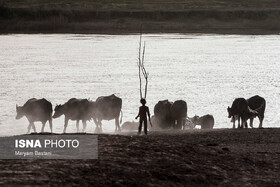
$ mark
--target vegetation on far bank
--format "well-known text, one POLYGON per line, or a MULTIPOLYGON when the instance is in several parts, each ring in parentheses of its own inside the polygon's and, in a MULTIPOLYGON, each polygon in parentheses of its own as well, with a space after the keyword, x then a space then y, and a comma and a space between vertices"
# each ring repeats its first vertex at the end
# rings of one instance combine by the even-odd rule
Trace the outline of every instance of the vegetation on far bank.
POLYGON ((245 2, 240 0, 235 1, 229 0, 206 1, 202 0, 198 1, 192 0, 187 1, 183 0, 156 0, 152 1, 144 0, 132 0, 128 1, 124 0, 118 0, 114 1, 102 0, 93 1, 85 0, 81 1, 67 0, 48 1, 44 0, 25 0, 21 1, 17 0, 5 0, 0 3, 0 33, 15 32, 59 32, 82 33, 115 32, 137 32, 142 23, 144 32, 197 32, 248 33, 279 33, 280 29, 279 19, 280 17, 280 4, 275 0, 259 0, 255 1, 251 0, 245 2))
POLYGON ((39 9, 72 10, 104 10, 108 11, 117 10, 153 10, 177 11, 188 10, 252 10, 279 9, 280 5, 278 0, 216 0, 166 0, 128 0, 79 0, 81 1, 74 0, 1 0, 0 3, 4 5, 9 8, 32 9, 39 9))

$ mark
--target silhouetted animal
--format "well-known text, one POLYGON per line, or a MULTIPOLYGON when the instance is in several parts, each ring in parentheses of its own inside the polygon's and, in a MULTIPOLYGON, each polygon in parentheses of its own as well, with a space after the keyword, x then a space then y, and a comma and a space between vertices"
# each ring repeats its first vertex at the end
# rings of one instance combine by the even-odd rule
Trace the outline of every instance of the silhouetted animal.
POLYGON ((183 125, 183 129, 184 131, 187 127, 187 129, 191 129, 195 128, 195 125, 192 120, 193 118, 186 117, 185 122, 185 124, 183 125))
POLYGON ((64 114, 65 116, 65 120, 63 133, 65 133, 67 128, 69 119, 72 120, 76 120, 77 133, 78 131, 79 133, 79 121, 82 120, 83 125, 83 129, 82 131, 84 132, 86 128, 86 121, 91 119, 89 112, 90 102, 86 99, 79 99, 73 98, 69 100, 64 104, 62 105, 57 105, 54 110, 55 110, 55 112, 53 116, 53 118, 57 118, 64 114))
POLYGON ((166 129, 171 127, 172 125, 172 120, 170 116, 170 110, 171 106, 173 103, 167 100, 161 100, 163 101, 159 101, 154 107, 154 111, 155 121, 158 123, 153 123, 154 127, 154 128, 158 127, 162 129, 166 129))
MULTIPOLYGON (((262 127, 264 116, 265 109, 266 107, 266 103, 265 99, 257 95, 256 95, 248 99, 247 100, 248 104, 251 109, 257 111, 257 115, 259 119, 260 123, 259 124, 259 128, 263 128, 262 127)), ((253 129, 253 123, 254 117, 251 117, 250 120, 250 125, 253 129)))
MULTIPOLYGON (((257 116, 258 116, 260 122, 259 127, 260 128, 262 128, 263 118, 264 120, 264 115, 266 104, 266 103, 265 99, 257 95, 252 97, 248 99, 247 100, 249 108, 257 112, 257 116)), ((235 121, 238 120, 239 125, 240 123, 240 116, 236 115, 234 116, 233 116, 231 121, 233 122, 233 128, 235 128, 235 121)), ((253 122, 255 116, 256 118, 256 115, 251 115, 250 120, 250 125, 253 129, 253 122)))
POLYGON ((138 130, 139 123, 137 122, 131 121, 133 122, 129 121, 127 121, 123 123, 121 127, 122 130, 130 131, 134 131, 138 130))
POLYGON ((109 96, 106 96, 98 97, 96 101, 95 102, 91 102, 91 114, 90 114, 94 121, 97 127, 98 128, 102 129, 102 125, 101 121, 104 120, 110 120, 115 119, 115 127, 116 125, 115 131, 121 131, 119 123, 120 124, 122 120, 122 116, 119 122, 119 120, 122 106, 122 99, 113 94, 109 96))
POLYGON ((192 118, 189 119, 193 122, 195 128, 196 125, 200 125, 201 127, 201 129, 213 129, 214 125, 214 117, 212 115, 209 114, 205 115, 201 117, 200 117, 196 115, 192 118))
POLYGON ((35 127, 34 122, 38 121, 42 122, 42 127, 41 132, 44 132, 44 128, 47 121, 49 121, 50 129, 52 133, 52 111, 53 113, 52 105, 50 102, 43 98, 44 99, 40 99, 32 98, 33 99, 29 99, 23 106, 17 106, 16 104, 16 113, 17 111, 16 119, 19 119, 23 117, 25 115, 29 122, 28 130, 27 133, 29 133, 32 126, 34 132, 36 132, 36 128, 35 127))
POLYGON ((187 114, 187 104, 186 102, 182 100, 178 100, 173 103, 168 101, 169 100, 162 100, 157 103, 154 108, 154 112, 157 123, 158 124, 160 128, 164 129, 168 128, 173 127, 177 129, 181 129, 185 121, 187 114))
POLYGON ((172 120, 174 124, 175 125, 173 125, 175 129, 182 129, 183 125, 185 124, 185 120, 187 116, 187 103, 185 101, 181 100, 176 100, 171 106, 170 111, 170 115, 172 120))
MULTIPOLYGON (((246 99, 242 98, 238 98, 233 101, 232 106, 227 108, 229 116, 228 114, 229 119, 230 118, 237 116, 241 118, 242 123, 240 127, 240 124, 238 124, 238 128, 246 126, 247 129, 247 124, 246 122, 248 119, 256 117, 258 114, 258 112, 251 109, 248 105, 248 103, 246 99)), ((235 127, 235 123, 233 127, 234 129, 235 127)))

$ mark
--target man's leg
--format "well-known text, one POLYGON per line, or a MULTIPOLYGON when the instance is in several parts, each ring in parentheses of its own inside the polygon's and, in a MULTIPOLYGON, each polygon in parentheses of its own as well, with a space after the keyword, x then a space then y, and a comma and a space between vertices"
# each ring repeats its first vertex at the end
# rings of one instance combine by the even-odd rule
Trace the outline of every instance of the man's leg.
POLYGON ((141 134, 142 126, 142 122, 144 121, 140 120, 139 119, 139 123, 138 134, 139 136, 141 134))
POLYGON ((147 119, 145 119, 144 122, 144 132, 147 136, 147 119))

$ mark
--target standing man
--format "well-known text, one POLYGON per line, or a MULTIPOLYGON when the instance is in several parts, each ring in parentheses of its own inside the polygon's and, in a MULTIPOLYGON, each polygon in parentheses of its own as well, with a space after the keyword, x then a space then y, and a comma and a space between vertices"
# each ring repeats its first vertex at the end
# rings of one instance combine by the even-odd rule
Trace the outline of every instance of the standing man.
POLYGON ((148 115, 151 126, 152 126, 152 123, 151 122, 149 109, 146 105, 145 107, 146 101, 143 97, 140 101, 140 102, 142 105, 143 106, 139 107, 139 112, 135 119, 138 119, 136 118, 140 117, 139 123, 138 134, 139 135, 141 134, 142 126, 143 121, 144 123, 144 132, 147 136, 147 115, 148 115))

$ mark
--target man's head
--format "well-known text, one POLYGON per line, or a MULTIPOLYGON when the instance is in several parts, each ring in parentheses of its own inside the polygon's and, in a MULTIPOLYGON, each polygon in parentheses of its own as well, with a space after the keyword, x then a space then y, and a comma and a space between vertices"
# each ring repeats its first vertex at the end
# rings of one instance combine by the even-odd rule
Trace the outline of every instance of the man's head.
POLYGON ((141 104, 144 105, 146 104, 146 101, 143 97, 140 101, 141 104))

